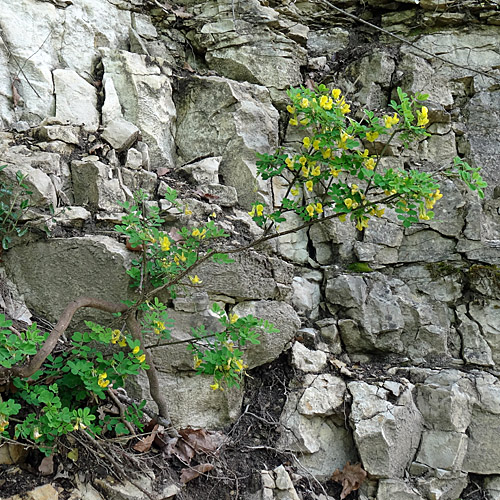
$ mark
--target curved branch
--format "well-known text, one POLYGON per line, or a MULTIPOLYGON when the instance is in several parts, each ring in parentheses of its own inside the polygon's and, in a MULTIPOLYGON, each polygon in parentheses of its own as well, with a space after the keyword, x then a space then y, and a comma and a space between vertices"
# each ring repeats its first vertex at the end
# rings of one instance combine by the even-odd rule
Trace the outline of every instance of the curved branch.
POLYGON ((168 431, 175 436, 173 437, 178 437, 178 434, 176 430, 171 424, 171 421, 168 409, 168 405, 160 389, 160 384, 157 371, 154 364, 153 358, 149 350, 145 346, 139 323, 134 315, 129 315, 126 321, 129 332, 134 338, 140 342, 140 346, 146 357, 146 362, 150 368, 146 372, 149 383, 149 391, 158 408, 158 414, 172 426, 168 431))
POLYGON ((89 307, 111 313, 124 312, 128 309, 126 305, 119 303, 114 303, 99 299, 90 297, 81 297, 68 304, 61 315, 59 320, 38 352, 27 365, 18 366, 8 369, 0 367, 0 374, 4 373, 8 373, 15 376, 28 377, 32 375, 39 369, 56 346, 59 339, 64 333, 68 327, 74 315, 80 308, 89 307))

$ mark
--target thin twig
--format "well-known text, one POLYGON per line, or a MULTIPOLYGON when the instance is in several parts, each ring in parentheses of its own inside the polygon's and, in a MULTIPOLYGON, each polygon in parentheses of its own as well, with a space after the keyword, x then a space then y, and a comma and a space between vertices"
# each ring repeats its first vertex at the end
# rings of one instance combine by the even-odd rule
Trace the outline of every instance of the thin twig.
POLYGON ((115 392, 111 387, 107 387, 107 392, 110 397, 119 409, 121 419, 124 424, 128 429, 133 437, 137 437, 134 428, 131 424, 127 419, 125 413, 125 407, 121 401, 120 401, 115 392))

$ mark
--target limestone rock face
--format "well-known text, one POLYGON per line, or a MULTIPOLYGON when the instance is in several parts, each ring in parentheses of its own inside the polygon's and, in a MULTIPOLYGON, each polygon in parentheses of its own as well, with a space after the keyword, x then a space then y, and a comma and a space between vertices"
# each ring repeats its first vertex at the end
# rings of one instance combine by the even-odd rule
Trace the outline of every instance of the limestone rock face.
POLYGON ((220 77, 193 77, 180 91, 177 101, 177 137, 180 155, 186 163, 205 156, 223 156, 218 170, 226 185, 233 186, 237 190, 239 203, 248 208, 259 196, 267 198, 269 194, 268 187, 263 182, 256 179, 256 161, 255 152, 269 152, 277 145, 278 133, 278 115, 276 110, 271 104, 268 90, 263 87, 246 83, 240 83, 220 77))
POLYGON ((410 387, 406 388, 394 404, 388 401, 388 393, 385 389, 361 382, 352 382, 348 384, 348 389, 353 397, 351 419, 354 430, 354 438, 365 469, 372 475, 382 478, 392 478, 403 477, 406 468, 417 450, 423 425, 422 417, 413 401, 410 387))
MULTIPOLYGON (((331 9, 322 2, 245 0, 181 0, 165 2, 138 0, 0 0, 0 168, 0 182, 14 183, 19 170, 32 193, 31 207, 20 222, 31 230, 0 255, 0 307, 16 319, 29 320, 32 315, 56 321, 67 301, 83 294, 117 301, 131 296, 126 270, 134 257, 121 242, 108 236, 123 215, 120 202, 131 201, 137 189, 148 195, 150 204, 161 208, 166 230, 213 220, 229 233, 231 247, 263 235, 248 213, 256 200, 273 208, 288 189, 283 177, 264 182, 257 176, 256 153, 296 152, 307 131, 289 125, 286 91, 290 85, 310 87, 322 82, 345 93, 355 117, 367 106, 380 116, 388 113, 399 86, 410 95, 428 93, 429 134, 406 149, 398 137, 384 151, 378 168, 431 171, 444 197, 434 206, 435 218, 404 229, 393 207, 363 230, 334 218, 272 240, 235 256, 232 264, 207 263, 196 270, 204 290, 182 289, 174 300, 166 298, 175 345, 151 347, 175 425, 221 428, 237 420, 242 409, 243 391, 211 391, 211 378, 195 377, 192 357, 184 347, 198 324, 216 332, 222 326, 209 308, 216 301, 228 314, 251 315, 271 321, 280 332, 261 336, 259 345, 245 346, 245 361, 251 369, 273 361, 291 364, 292 380, 283 380, 286 401, 280 419, 279 449, 297 454, 300 466, 262 472, 263 488, 246 500, 297 498, 302 494, 296 473, 327 480, 335 469, 360 461, 371 476, 358 491, 361 500, 455 500, 462 497, 470 474, 484 475, 484 488, 492 498, 500 498, 498 434, 500 427, 500 273, 500 94, 498 90, 500 16, 492 1, 394 0, 337 0, 331 9), (483 200, 446 170, 457 155, 469 162, 488 183, 483 200), (349 15, 356 15, 410 41, 412 46, 381 32, 376 36, 349 15), (179 191, 181 206, 173 209, 163 197, 169 188, 179 191)), ((80 328, 84 319, 107 322, 107 316, 82 310, 71 327, 80 328)), ((131 392, 149 398, 145 377, 130 380, 131 392)), ((289 213, 278 229, 282 233, 304 222, 289 213)), ((382 152, 381 138, 359 147, 382 152)), ((326 218, 334 212, 325 206, 326 218)))
MULTIPOLYGON (((24 295, 28 307, 39 315, 43 315, 55 323, 66 306, 68 302, 81 296, 92 296, 113 302, 118 302, 127 296, 129 288, 128 277, 124 272, 130 263, 131 255, 124 245, 107 236, 89 236, 84 237, 58 238, 36 242, 26 246, 18 246, 14 252, 8 252, 4 259, 8 275, 16 283, 22 284, 18 290, 24 295), (49 288, 46 283, 52 283, 49 288)), ((89 319, 89 314, 82 313, 74 317, 81 321, 82 317, 89 319)), ((102 319, 103 315, 93 313, 90 317, 102 319)), ((104 316, 109 320, 110 316, 104 316)))
POLYGON ((175 162, 175 149, 173 143, 173 137, 175 132, 174 119, 176 113, 172 98, 172 91, 168 68, 162 69, 160 62, 154 62, 145 56, 124 51, 115 51, 108 49, 101 49, 105 78, 112 79, 120 105, 123 111, 123 118, 140 129, 143 139, 149 146, 153 160, 152 165, 155 169, 160 166, 173 166, 175 162))
POLYGON ((246 354, 246 363, 251 367, 259 366, 272 361, 277 358, 296 334, 300 325, 300 321, 296 313, 291 306, 283 302, 273 301, 247 301, 238 303, 231 311, 241 317, 250 314, 255 317, 266 320, 273 324, 280 331, 273 334, 267 335, 263 335, 259 338, 260 344, 248 346, 246 354))
POLYGON ((56 98, 56 118, 62 121, 74 125, 82 125, 84 129, 90 132, 96 131, 99 125, 99 115, 96 108, 97 100, 96 89, 82 78, 73 70, 66 70, 58 69, 53 72, 54 83, 56 98))

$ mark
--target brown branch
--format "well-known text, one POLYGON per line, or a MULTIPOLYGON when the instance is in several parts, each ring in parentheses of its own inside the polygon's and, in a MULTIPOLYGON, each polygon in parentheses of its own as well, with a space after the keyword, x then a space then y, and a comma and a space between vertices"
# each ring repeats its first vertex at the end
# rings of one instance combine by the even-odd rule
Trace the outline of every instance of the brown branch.
POLYGON ((137 437, 134 429, 130 422, 127 419, 125 413, 126 409, 125 405, 121 402, 112 388, 108 386, 107 392, 110 397, 116 405, 119 411, 122 422, 128 429, 133 437, 137 437))
POLYGON ((111 313, 124 312, 127 310, 127 306, 120 303, 114 303, 95 298, 87 297, 80 297, 67 305, 59 320, 38 352, 27 365, 19 366, 15 366, 9 369, 0 366, 0 374, 6 373, 15 376, 24 377, 28 377, 34 374, 40 368, 47 358, 52 352, 61 336, 64 334, 77 310, 84 307, 90 307, 111 313))
MULTIPOLYGON (((171 424, 171 421, 168 409, 168 405, 160 388, 160 383, 158 377, 158 373, 155 367, 151 353, 145 346, 139 323, 133 314, 130 314, 127 319, 127 326, 130 333, 136 340, 139 340, 141 349, 144 351, 146 362, 150 367, 146 372, 149 383, 149 392, 158 407, 158 414, 171 424)), ((179 436, 175 428, 171 427, 169 430, 175 437, 179 436)))

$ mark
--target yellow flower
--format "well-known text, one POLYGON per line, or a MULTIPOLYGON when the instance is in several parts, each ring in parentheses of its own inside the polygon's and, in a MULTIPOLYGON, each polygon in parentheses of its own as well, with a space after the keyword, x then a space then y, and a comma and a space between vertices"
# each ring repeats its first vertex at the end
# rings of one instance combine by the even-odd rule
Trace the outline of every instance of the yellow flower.
POLYGON ((354 194, 358 192, 359 191, 359 187, 355 184, 352 184, 351 189, 351 193, 354 194))
POLYGON ((160 335, 165 329, 165 325, 163 322, 159 321, 155 321, 153 330, 155 334, 160 335))
POLYGON ((369 132, 366 134, 366 138, 369 142, 373 142, 379 137, 379 133, 375 131, 373 132, 369 132))
POLYGON ((322 204, 318 202, 317 204, 316 202, 316 206, 315 209, 318 214, 321 213, 323 213, 323 209, 322 204))
POLYGON ((289 124, 293 126, 297 126, 298 124, 298 122, 296 118, 292 118, 291 120, 290 118, 289 124))
POLYGON ((308 212, 309 217, 313 217, 313 216, 315 212, 315 208, 310 203, 306 208, 307 214, 308 212))
POLYGON ((333 100, 330 98, 329 98, 326 104, 323 106, 325 110, 331 110, 333 106, 333 100))
POLYGON ((294 163, 293 159, 289 158, 286 158, 285 161, 286 164, 289 169, 293 170, 294 163))
POLYGON ((244 364, 242 359, 238 359, 234 358, 233 361, 237 368, 234 371, 238 373, 248 368, 248 365, 244 364))
POLYGON ((339 219, 341 222, 345 222, 347 214, 343 213, 345 214, 341 214, 339 217, 339 219))
POLYGON ((319 165, 317 166, 315 166, 311 172, 311 173, 313 176, 317 176, 321 175, 321 166, 319 165))
POLYGON ((303 156, 302 155, 299 159, 299 163, 303 166, 305 166, 305 165, 307 161, 307 159, 303 156))
POLYGON ((167 235, 160 238, 160 240, 161 250, 164 252, 168 252, 170 249, 170 241, 167 235))
POLYGON ((201 359, 197 356, 195 356, 194 359, 194 369, 197 369, 202 363, 202 359, 201 359))
POLYGON ((397 124, 399 122, 399 118, 397 114, 398 113, 394 113, 393 117, 386 115, 383 117, 386 129, 387 128, 392 128, 392 126, 397 124))
POLYGON ((352 207, 353 203, 356 203, 350 198, 346 198, 344 201, 344 203, 349 210, 352 207))
POLYGON ((257 204, 256 207, 255 206, 257 216, 262 216, 263 214, 264 206, 261 204, 257 204))
POLYGON ((308 137, 304 137, 303 140, 303 144, 305 148, 309 148, 311 144, 310 138, 308 137))
POLYGON ((313 147, 316 151, 320 149, 319 148, 320 140, 315 140, 313 143, 313 147))
POLYGON ((356 229, 359 229, 357 230, 362 231, 363 229, 368 227, 368 221, 369 221, 368 217, 359 217, 357 220, 356 229))
POLYGON ((174 262, 177 264, 182 261, 183 262, 185 262, 187 259, 183 252, 179 255, 177 253, 174 257, 174 262))
POLYGON ((122 347, 125 347, 127 344, 126 339, 124 337, 120 337, 122 338, 118 341, 118 345, 122 347))
POLYGON ((121 331, 117 329, 116 329, 112 331, 112 338, 111 340, 113 344, 116 344, 120 339, 121 335, 121 331))
POLYGON ((369 170, 374 170, 375 166, 375 162, 374 158, 370 158, 364 162, 365 167, 369 170))
POLYGON ((341 90, 339 89, 333 89, 332 92, 331 92, 334 99, 338 100, 341 94, 341 90))
POLYGON ((210 385, 210 388, 215 391, 215 390, 219 390, 223 391, 223 389, 218 383, 218 382, 213 383, 215 384, 210 385))
POLYGON ((322 155, 324 159, 327 159, 331 157, 331 150, 332 149, 328 148, 326 150, 322 152, 322 155))
POLYGON ((98 385, 103 388, 105 388, 110 384, 110 380, 107 379, 107 373, 105 372, 103 373, 101 373, 98 377, 98 385))
POLYGON ((192 236, 197 237, 199 237, 201 234, 200 230, 197 228, 192 231, 192 236))
POLYGON ((144 354, 140 355, 142 356, 137 357, 137 359, 140 363, 144 363, 146 358, 146 355, 144 354))
POLYGON ((291 189, 291 193, 293 196, 297 196, 299 193, 299 189, 298 191, 297 187, 295 187, 291 189))
POLYGON ((234 313, 235 314, 230 314, 229 316, 230 324, 234 324, 239 318, 239 316, 238 315, 234 313))
POLYGON ((132 350, 132 354, 136 355, 134 354, 136 354, 140 351, 140 347, 138 346, 137 346, 132 350))
POLYGON ((360 156, 365 158, 368 157, 369 153, 368 149, 365 149, 363 153, 359 153, 360 156))
POLYGON ((305 184, 308 191, 312 191, 313 187, 313 182, 314 181, 310 180, 305 183, 305 184))
POLYGON ((305 126, 306 125, 309 123, 309 118, 305 118, 301 120, 300 119, 300 124, 305 126))
POLYGON ((309 100, 307 98, 303 98, 300 103, 300 106, 304 108, 308 108, 309 106, 309 100))
POLYGON ((301 172, 304 177, 308 177, 309 175, 309 167, 307 167, 303 166, 301 170, 301 172))
POLYGON ((380 208, 380 209, 376 206, 374 207, 372 207, 370 211, 370 215, 374 215, 378 217, 381 217, 385 212, 385 208, 380 208))
POLYGON ((198 276, 198 275, 193 276, 189 276, 189 278, 192 284, 194 284, 194 285, 202 283, 202 281, 198 276))
POLYGON ((428 114, 428 109, 426 106, 422 106, 421 110, 416 110, 418 119, 417 126, 423 127, 427 124, 429 123, 428 114))
POLYGON ((324 108, 328 101, 328 97, 326 95, 322 95, 319 102, 320 106, 320 107, 324 108))
POLYGON ((349 105, 346 103, 342 105, 340 109, 342 114, 346 114, 350 113, 351 110, 349 105))
POLYGON ((294 106, 288 105, 286 109, 287 109, 289 113, 293 115, 294 113, 295 115, 296 110, 294 106))
POLYGON ((330 174, 334 177, 338 177, 339 173, 341 173, 341 170, 338 170, 332 167, 330 170, 330 174))

